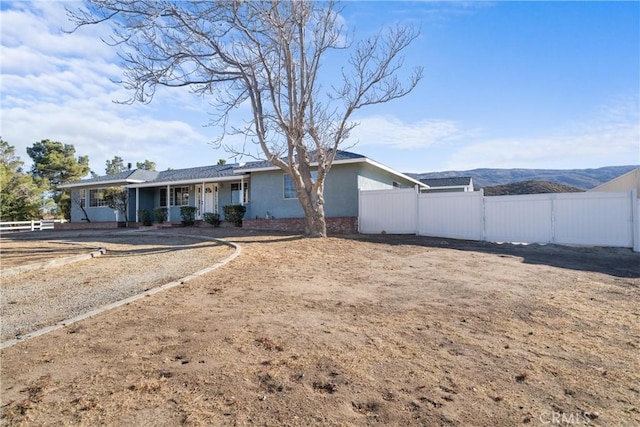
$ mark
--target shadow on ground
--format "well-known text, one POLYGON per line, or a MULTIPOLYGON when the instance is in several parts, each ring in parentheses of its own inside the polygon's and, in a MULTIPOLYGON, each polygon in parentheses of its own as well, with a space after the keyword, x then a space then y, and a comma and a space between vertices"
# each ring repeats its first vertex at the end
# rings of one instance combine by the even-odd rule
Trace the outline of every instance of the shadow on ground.
MULTIPOLYGON (((523 263, 547 265, 567 269, 600 273, 622 278, 640 278, 640 254, 626 248, 564 246, 551 244, 528 244, 494 243, 410 235, 334 235, 330 237, 377 243, 384 251, 384 245, 410 245, 435 248, 441 248, 469 252, 478 252, 503 256, 521 257, 523 263)), ((150 243, 143 236, 164 235, 183 235, 203 236, 247 243, 267 244, 281 242, 294 242, 306 238, 299 234, 287 232, 253 230, 244 228, 228 227, 215 228, 207 227, 175 227, 164 229, 141 231, 136 229, 80 230, 48 231, 4 235, 2 239, 73 241, 91 239, 108 243, 112 239, 132 245, 150 243)), ((177 250, 176 246, 182 244, 187 247, 192 243, 184 242, 180 243, 168 241, 171 250, 177 250)), ((164 249, 158 247, 155 251, 164 249)))
POLYGON ((591 247, 564 246, 552 244, 522 244, 482 242, 410 235, 351 235, 340 237, 385 245, 412 245, 424 247, 441 248, 470 252, 478 252, 502 256, 513 256, 522 258, 522 263, 547 265, 567 269, 600 273, 623 278, 640 278, 640 253, 636 253, 627 248, 591 247))

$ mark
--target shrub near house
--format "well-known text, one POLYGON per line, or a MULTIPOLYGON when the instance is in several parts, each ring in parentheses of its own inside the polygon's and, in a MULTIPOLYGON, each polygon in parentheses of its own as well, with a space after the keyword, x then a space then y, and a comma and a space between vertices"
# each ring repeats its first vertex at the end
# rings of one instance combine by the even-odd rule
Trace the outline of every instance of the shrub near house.
POLYGON ((241 205, 229 205, 223 207, 224 216, 226 221, 232 223, 237 227, 242 227, 242 221, 244 216, 246 212, 246 207, 241 205))

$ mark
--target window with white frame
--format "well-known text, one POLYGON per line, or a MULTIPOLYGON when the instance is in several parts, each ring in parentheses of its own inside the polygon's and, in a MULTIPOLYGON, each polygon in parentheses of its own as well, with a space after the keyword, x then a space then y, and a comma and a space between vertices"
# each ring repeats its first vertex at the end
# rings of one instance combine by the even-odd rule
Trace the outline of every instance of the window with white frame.
MULTIPOLYGON (((289 174, 284 174, 284 178, 283 189, 284 199, 298 199, 294 183, 292 179, 289 174)), ((317 180, 317 171, 312 171, 311 176, 314 182, 317 180)))
POLYGON ((242 187, 240 183, 231 183, 231 204, 242 204, 247 203, 249 199, 248 194, 249 188, 248 183, 244 183, 244 196, 241 201, 241 187, 242 187))
POLYGON ((171 206, 189 206, 189 187, 185 186, 183 187, 178 187, 172 188, 171 195, 171 206))
POLYGON ((105 197, 105 189, 90 189, 89 192, 89 207, 96 207, 107 206, 108 202, 105 197))
POLYGON ((82 189, 78 190, 79 205, 83 208, 86 207, 86 189, 82 189))
MULTIPOLYGON (((170 196, 169 199, 170 206, 189 206, 189 186, 183 186, 181 187, 174 187, 170 188, 169 193, 170 196)), ((167 202, 167 192, 166 188, 160 188, 160 195, 159 207, 168 207, 167 202)))
POLYGON ((166 188, 161 188, 160 191, 160 201, 159 206, 162 207, 167 207, 167 192, 166 188))

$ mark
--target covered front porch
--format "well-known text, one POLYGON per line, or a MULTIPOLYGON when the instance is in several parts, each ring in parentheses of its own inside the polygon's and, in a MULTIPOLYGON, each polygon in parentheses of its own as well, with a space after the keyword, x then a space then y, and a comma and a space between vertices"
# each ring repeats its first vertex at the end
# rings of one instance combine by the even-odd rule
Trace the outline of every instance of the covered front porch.
POLYGON ((151 182, 130 185, 129 187, 133 193, 130 208, 135 215, 135 222, 140 222, 140 214, 144 209, 150 213, 153 222, 157 222, 154 212, 157 208, 166 208, 167 214, 166 222, 181 222, 181 208, 185 206, 196 207, 195 220, 202 220, 205 213, 217 213, 222 215, 222 208, 227 205, 242 205, 246 207, 249 215, 249 176, 237 176, 219 177, 209 180, 155 183, 151 182))

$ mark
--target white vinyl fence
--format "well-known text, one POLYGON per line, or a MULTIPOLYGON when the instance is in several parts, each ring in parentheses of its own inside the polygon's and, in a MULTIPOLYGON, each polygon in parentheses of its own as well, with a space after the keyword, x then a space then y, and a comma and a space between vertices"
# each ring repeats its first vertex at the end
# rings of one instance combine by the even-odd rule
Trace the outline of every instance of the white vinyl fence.
POLYGON ((33 220, 29 221, 22 221, 4 222, 0 222, 0 231, 1 233, 17 231, 31 231, 54 230, 54 222, 60 222, 60 220, 33 220))
POLYGON ((414 188, 387 190, 359 191, 359 232, 367 234, 389 233, 394 234, 415 234, 428 236, 497 242, 547 243, 623 247, 633 247, 635 251, 640 251, 640 204, 635 190, 626 192, 600 192, 566 193, 485 197, 482 192, 460 192, 419 194, 414 188))

